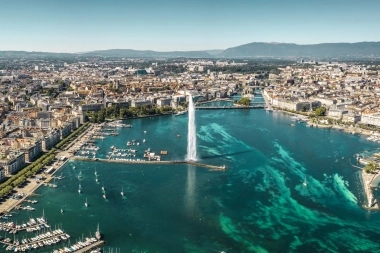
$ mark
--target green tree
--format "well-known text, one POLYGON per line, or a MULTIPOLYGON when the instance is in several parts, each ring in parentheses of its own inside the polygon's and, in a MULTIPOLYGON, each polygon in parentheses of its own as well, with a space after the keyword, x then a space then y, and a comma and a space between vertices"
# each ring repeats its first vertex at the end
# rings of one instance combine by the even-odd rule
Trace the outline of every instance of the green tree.
POLYGON ((367 173, 371 173, 371 174, 375 172, 378 166, 376 163, 371 161, 371 162, 368 163, 364 168, 365 172, 367 173))
POLYGON ((326 110, 326 108, 322 107, 318 107, 315 112, 315 115, 318 116, 325 116, 326 110))
POLYGON ((250 99, 247 97, 242 97, 237 103, 241 105, 249 106, 250 104, 250 99))

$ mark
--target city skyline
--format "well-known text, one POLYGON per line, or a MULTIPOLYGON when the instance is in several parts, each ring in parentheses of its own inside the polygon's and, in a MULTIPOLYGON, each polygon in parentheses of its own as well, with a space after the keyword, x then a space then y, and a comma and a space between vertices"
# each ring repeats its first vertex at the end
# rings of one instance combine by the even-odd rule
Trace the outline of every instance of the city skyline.
POLYGON ((371 41, 380 41, 380 34, 373 32, 379 30, 380 18, 377 12, 380 2, 369 0, 358 6, 357 1, 329 1, 307 2, 298 0, 290 1, 273 0, 269 1, 219 1, 215 3, 198 1, 174 1, 170 0, 137 2, 115 0, 111 1, 54 1, 39 0, 35 1, 8 1, 2 2, 0 21, 3 25, 2 30, 3 38, 0 42, 0 50, 59 52, 71 53, 111 49, 125 49, 167 51, 187 51, 225 49, 253 42, 308 44, 371 41))

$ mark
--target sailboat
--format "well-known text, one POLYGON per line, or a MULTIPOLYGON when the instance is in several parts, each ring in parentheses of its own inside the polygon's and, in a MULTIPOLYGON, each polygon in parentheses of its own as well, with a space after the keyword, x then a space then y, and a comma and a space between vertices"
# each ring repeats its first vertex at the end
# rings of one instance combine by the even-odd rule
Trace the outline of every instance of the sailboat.
POLYGON ((95 234, 95 238, 98 240, 102 239, 101 238, 101 234, 99 228, 99 224, 98 222, 97 230, 95 234))
POLYGON ((61 213, 64 213, 64 211, 62 207, 61 209, 61 213))
POLYGON ((102 190, 104 193, 105 189, 104 184, 102 184, 102 190))
POLYGON ((124 196, 123 186, 122 188, 121 195, 124 196))
POLYGON ((97 172, 95 167, 95 175, 97 175, 97 172))
POLYGON ((85 206, 88 207, 87 196, 86 199, 85 206))
POLYGON ((303 184, 306 188, 307 185, 306 176, 305 179, 303 183, 303 184))
POLYGON ((103 196, 103 198, 106 199, 106 196, 104 191, 103 196))
POLYGON ((98 179, 96 174, 96 178, 95 181, 98 182, 98 179))
POLYGON ((81 191, 81 184, 79 184, 78 194, 79 193, 80 195, 81 191))

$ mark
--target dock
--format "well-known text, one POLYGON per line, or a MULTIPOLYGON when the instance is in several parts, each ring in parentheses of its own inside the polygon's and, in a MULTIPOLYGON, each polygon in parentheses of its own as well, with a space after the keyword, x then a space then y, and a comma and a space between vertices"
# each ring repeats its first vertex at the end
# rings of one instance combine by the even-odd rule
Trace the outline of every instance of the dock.
POLYGON ((92 250, 101 246, 106 242, 102 240, 98 240, 100 241, 97 241, 83 248, 73 252, 82 253, 90 252, 92 250))
POLYGON ((150 165, 165 164, 169 165, 182 164, 187 164, 205 168, 209 169, 213 171, 224 171, 228 169, 226 166, 219 166, 201 163, 194 161, 179 160, 169 161, 159 161, 155 160, 151 161, 143 160, 132 160, 122 159, 116 160, 97 158, 93 158, 77 157, 75 156, 71 159, 78 160, 90 161, 109 162, 115 163, 136 164, 143 164, 150 165))

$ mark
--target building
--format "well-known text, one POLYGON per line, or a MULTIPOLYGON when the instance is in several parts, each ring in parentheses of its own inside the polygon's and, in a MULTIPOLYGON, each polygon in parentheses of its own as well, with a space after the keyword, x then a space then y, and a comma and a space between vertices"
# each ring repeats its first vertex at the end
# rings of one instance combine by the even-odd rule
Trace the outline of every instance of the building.
POLYGON ((148 100, 132 100, 131 105, 131 107, 140 107, 144 105, 152 105, 152 102, 148 100))
POLYGON ((25 162, 29 162, 28 163, 35 161, 42 153, 42 142, 41 140, 37 140, 34 144, 31 144, 27 147, 21 149, 21 151, 25 153, 25 162))
POLYGON ((157 103, 156 101, 158 107, 169 106, 170 106, 172 99, 170 98, 161 98, 157 99, 157 103))
POLYGON ((49 150, 55 146, 55 145, 59 143, 61 134, 59 129, 54 129, 52 130, 46 134, 42 140, 42 149, 45 151, 49 150))
POLYGON ((79 109, 81 112, 94 111, 100 111, 103 107, 104 109, 104 104, 102 103, 95 103, 93 104, 84 104, 79 107, 79 109))
POLYGON ((6 176, 7 175, 11 175, 14 174, 25 166, 25 153, 23 152, 18 151, 14 151, 10 153, 5 157, 3 156, 0 160, 0 166, 4 167, 6 176))
POLYGON ((5 168, 1 166, 0 169, 0 182, 4 181, 5 177, 5 168))
POLYGON ((331 109, 333 108, 329 109, 328 114, 327 116, 331 118, 334 118, 340 120, 343 118, 343 115, 348 113, 348 110, 336 109, 331 109))
POLYGON ((61 140, 65 138, 69 135, 70 135, 72 128, 72 124, 71 124, 67 122, 65 123, 64 123, 60 130, 60 135, 61 133, 60 138, 61 140))
POLYGON ((366 124, 376 126, 380 126, 380 114, 362 114, 361 117, 361 122, 362 124, 366 124))

